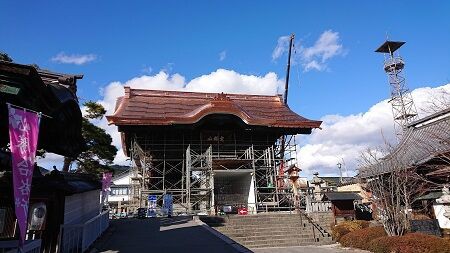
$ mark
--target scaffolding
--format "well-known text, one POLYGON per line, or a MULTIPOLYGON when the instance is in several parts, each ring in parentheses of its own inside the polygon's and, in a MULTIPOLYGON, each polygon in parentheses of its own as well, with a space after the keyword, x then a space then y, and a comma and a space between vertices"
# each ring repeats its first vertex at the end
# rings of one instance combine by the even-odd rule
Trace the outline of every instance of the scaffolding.
POLYGON ((130 203, 135 208, 146 206, 148 195, 157 195, 157 206, 162 206, 162 198, 164 194, 171 194, 173 198, 173 213, 199 214, 197 213, 213 214, 217 212, 217 203, 240 203, 246 201, 245 196, 230 193, 218 186, 215 189, 215 173, 232 172, 249 172, 254 192, 254 203, 244 203, 248 204, 254 204, 257 212, 291 210, 295 208, 294 194, 286 170, 293 165, 297 166, 297 153, 295 135, 284 136, 285 141, 280 137, 276 139, 267 137, 265 141, 249 136, 242 137, 232 133, 233 138, 226 138, 220 133, 205 137, 206 133, 201 133, 199 138, 192 138, 192 134, 179 133, 175 137, 168 133, 155 136, 146 134, 136 135, 131 140, 130 156, 132 160, 130 203), (281 185, 276 182, 281 179, 285 183, 281 185), (281 147, 283 141, 285 146, 281 147))

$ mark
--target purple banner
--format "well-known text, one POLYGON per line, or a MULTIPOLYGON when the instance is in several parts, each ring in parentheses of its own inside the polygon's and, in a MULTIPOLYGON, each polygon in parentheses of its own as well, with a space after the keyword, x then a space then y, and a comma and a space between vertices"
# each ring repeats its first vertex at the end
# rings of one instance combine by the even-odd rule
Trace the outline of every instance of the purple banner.
POLYGON ((27 222, 29 202, 35 158, 37 146, 39 127, 39 118, 38 114, 26 111, 22 109, 16 109, 10 106, 9 107, 9 123, 10 145, 12 159, 13 181, 15 204, 15 211, 19 228, 21 245, 25 241, 25 237, 27 229, 27 222))
POLYGON ((112 179, 112 173, 110 172, 105 172, 103 173, 102 182, 102 200, 101 198, 102 205, 102 207, 106 199, 108 194, 108 190, 110 187, 112 179))
POLYGON ((111 184, 112 174, 111 172, 105 172, 103 173, 102 182, 102 190, 103 192, 107 191, 111 184))

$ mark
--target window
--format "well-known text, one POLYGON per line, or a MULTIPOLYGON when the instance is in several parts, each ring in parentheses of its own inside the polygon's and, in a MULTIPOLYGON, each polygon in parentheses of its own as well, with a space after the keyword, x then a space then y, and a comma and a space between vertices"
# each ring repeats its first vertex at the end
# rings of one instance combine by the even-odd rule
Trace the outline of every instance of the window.
POLYGON ((118 187, 116 188, 112 188, 111 191, 111 195, 128 195, 129 193, 128 187, 118 187))

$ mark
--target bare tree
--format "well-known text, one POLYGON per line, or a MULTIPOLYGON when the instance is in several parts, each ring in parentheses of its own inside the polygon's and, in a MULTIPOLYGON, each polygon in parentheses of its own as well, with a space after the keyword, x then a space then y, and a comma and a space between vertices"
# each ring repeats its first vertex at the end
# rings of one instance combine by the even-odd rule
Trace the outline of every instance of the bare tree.
POLYGON ((372 202, 375 210, 388 235, 395 236, 404 234, 409 227, 411 205, 420 197, 433 190, 441 190, 450 180, 450 93, 444 89, 431 98, 423 112, 432 115, 415 122, 406 128, 400 143, 394 147, 386 143, 384 149, 369 150, 362 154, 360 162, 360 171, 359 176, 366 189, 372 193, 372 202))
POLYGON ((392 160, 384 161, 380 158, 380 152, 375 150, 369 150, 362 155, 361 165, 370 171, 370 176, 363 179, 364 187, 372 193, 372 207, 383 225, 387 234, 391 236, 396 236, 403 235, 409 227, 409 212, 412 203, 426 192, 426 181, 420 179, 417 173, 415 167, 406 167, 399 161, 392 160))

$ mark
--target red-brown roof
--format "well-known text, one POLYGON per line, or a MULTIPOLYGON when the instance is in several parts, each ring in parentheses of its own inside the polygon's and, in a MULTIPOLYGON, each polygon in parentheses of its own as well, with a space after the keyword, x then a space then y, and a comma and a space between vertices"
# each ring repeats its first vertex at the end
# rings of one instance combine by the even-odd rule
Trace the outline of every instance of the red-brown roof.
POLYGON ((118 98, 116 105, 116 110, 114 114, 107 117, 109 124, 122 125, 162 125, 185 124, 192 124, 197 122, 207 115, 216 114, 229 114, 234 115, 242 119, 248 125, 273 127, 284 128, 320 128, 321 121, 310 120, 298 115, 284 105, 280 96, 247 95, 187 92, 132 89, 125 86, 125 96, 118 98))

